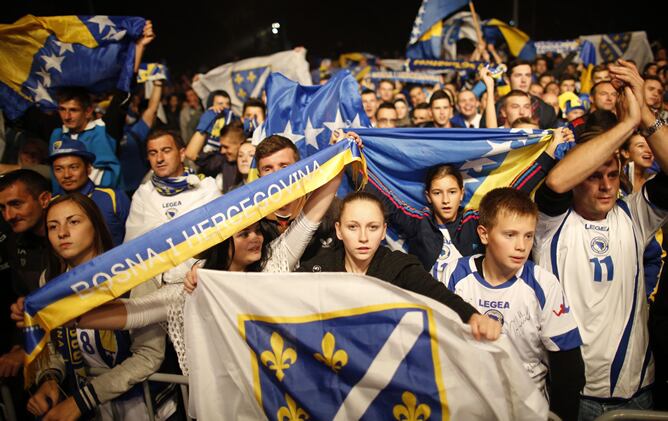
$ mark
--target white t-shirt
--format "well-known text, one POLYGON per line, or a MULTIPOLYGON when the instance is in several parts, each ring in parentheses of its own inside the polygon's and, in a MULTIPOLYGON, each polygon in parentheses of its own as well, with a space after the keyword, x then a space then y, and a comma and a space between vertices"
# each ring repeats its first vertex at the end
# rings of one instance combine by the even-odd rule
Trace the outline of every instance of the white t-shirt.
POLYGON ((535 237, 534 256, 539 264, 551 270, 560 280, 583 339, 582 353, 585 364, 586 384, 583 395, 599 398, 630 398, 640 389, 651 384, 654 379, 654 364, 649 348, 647 324, 648 316, 642 260, 644 249, 658 228, 667 221, 668 212, 656 208, 649 202, 644 190, 620 199, 603 221, 588 221, 571 209, 556 217, 540 213, 535 237))
POLYGON ((441 280, 447 287, 473 306, 481 313, 499 321, 502 325, 502 333, 508 336, 518 353, 527 372, 542 391, 545 387, 545 379, 548 369, 547 351, 564 351, 579 347, 582 343, 577 326, 558 280, 548 271, 529 261, 523 265, 513 278, 498 286, 493 286, 486 281, 476 267, 475 261, 480 255, 462 258, 447 267, 441 280))

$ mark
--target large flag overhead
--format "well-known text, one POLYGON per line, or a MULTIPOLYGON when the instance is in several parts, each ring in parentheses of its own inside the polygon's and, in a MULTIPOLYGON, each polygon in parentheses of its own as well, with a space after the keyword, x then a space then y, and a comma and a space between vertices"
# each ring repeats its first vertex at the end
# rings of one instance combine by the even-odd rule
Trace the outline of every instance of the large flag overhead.
POLYGON ((236 114, 240 114, 244 102, 250 98, 260 98, 268 76, 273 72, 277 72, 294 81, 304 85, 312 85, 308 62, 306 60, 306 50, 302 48, 276 53, 272 55, 245 59, 240 61, 226 64, 213 69, 204 75, 200 75, 198 80, 193 83, 193 88, 200 98, 205 100, 212 91, 220 89, 224 90, 230 95, 232 102, 232 107, 236 114))
POLYGON ((112 249, 103 254, 60 275, 26 297, 24 314, 25 332, 26 368, 32 362, 45 346, 49 331, 104 303, 120 296, 136 286, 221 242, 235 233, 323 185, 341 172, 347 163, 359 162, 365 172, 364 159, 353 140, 345 140, 281 170, 234 190, 147 233, 112 249))
POLYGON ((421 59, 436 59, 443 58, 442 51, 444 30, 443 25, 443 20, 468 4, 468 0, 423 0, 415 19, 407 49, 406 55, 408 58, 421 59))
POLYGON ((0 106, 9 119, 15 119, 34 103, 45 108, 55 109, 56 105, 54 100, 56 91, 59 87, 74 86, 84 87, 94 92, 104 92, 116 88, 129 92, 132 80, 135 54, 135 41, 141 37, 145 22, 144 18, 116 16, 72 16, 38 17, 27 15, 12 24, 0 24, 0 56, 2 60, 0 67, 0 106))
POLYGON ((516 57, 526 60, 533 60, 536 55, 536 50, 533 41, 531 41, 528 35, 519 29, 497 19, 493 18, 487 20, 482 23, 482 31, 486 42, 490 43, 494 43, 499 40, 503 40, 506 44, 511 54, 516 57))
POLYGON ((426 173, 432 167, 443 164, 452 164, 463 174, 465 195, 462 206, 476 209, 482 197, 493 188, 510 186, 516 176, 529 166, 545 148, 549 132, 537 130, 513 129, 421 129, 355 129, 363 141, 369 179, 385 192, 391 195, 393 200, 403 206, 405 211, 418 215, 423 215, 428 206, 424 194, 426 173))
POLYGON ((200 270, 197 290, 187 299, 184 312, 186 345, 190 371, 190 415, 203 420, 223 419, 334 420, 438 420, 459 419, 532 420, 547 419, 548 404, 527 374, 506 337, 493 342, 478 342, 473 339, 469 327, 461 322, 455 312, 438 302, 371 277, 345 273, 291 274, 238 273, 200 270))
POLYGON ((268 118, 259 129, 257 139, 261 140, 270 135, 279 134, 292 140, 296 145, 302 157, 308 156, 328 146, 333 130, 347 128, 370 127, 370 123, 363 109, 357 83, 349 71, 338 71, 325 85, 311 86, 304 86, 278 73, 271 74, 266 82, 268 118))
POLYGON ((592 43, 596 54, 596 64, 611 62, 619 58, 634 61, 640 70, 648 63, 654 60, 652 51, 645 31, 637 31, 635 32, 629 32, 610 34, 587 35, 579 37, 580 41, 588 41, 592 43))

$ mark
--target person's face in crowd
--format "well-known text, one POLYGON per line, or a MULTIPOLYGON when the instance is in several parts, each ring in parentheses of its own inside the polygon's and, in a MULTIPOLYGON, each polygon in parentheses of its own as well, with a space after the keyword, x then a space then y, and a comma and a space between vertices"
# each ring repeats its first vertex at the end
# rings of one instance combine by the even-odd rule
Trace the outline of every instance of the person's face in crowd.
POLYGON ((464 190, 459 186, 456 178, 450 174, 446 176, 432 180, 431 184, 426 192, 426 198, 432 209, 436 220, 439 224, 443 224, 454 221, 464 196, 464 190))
POLYGON ((560 109, 559 111, 558 96, 553 93, 547 92, 542 95, 542 97, 543 101, 554 108, 556 114, 559 115, 560 109))
POLYGON ((557 96, 560 94, 560 90, 559 85, 555 82, 550 82, 545 88, 545 92, 547 93, 551 93, 557 96))
POLYGON ((540 59, 536 61, 534 70, 535 74, 540 75, 546 72, 547 70, 547 63, 544 59, 540 59))
POLYGON ((255 120, 259 124, 263 123, 265 119, 264 111, 261 107, 255 106, 249 106, 245 108, 242 118, 247 119, 255 120))
POLYGON ((396 111, 393 107, 392 109, 388 108, 380 108, 377 113, 376 123, 378 128, 395 128, 397 122, 398 116, 396 111))
POLYGON ((526 263, 532 248, 536 225, 536 217, 507 212, 503 210, 497 213, 496 220, 492 227, 485 227, 479 224, 478 233, 482 243, 486 246, 485 259, 501 273, 510 275, 515 273, 526 263))
POLYGON ((479 104, 478 100, 473 92, 469 91, 461 91, 458 96, 458 106, 461 113, 466 119, 473 118, 478 112, 478 108, 479 104))
POLYGON ((611 79, 609 73, 610 72, 606 69, 599 71, 592 74, 592 80, 593 84, 595 84, 602 81, 610 81, 611 79))
POLYGON ((194 90, 190 89, 185 92, 186 101, 192 108, 199 109, 201 106, 199 99, 197 95, 194 90))
POLYGON ((504 105, 501 109, 501 113, 505 118, 507 127, 511 127, 515 120, 521 117, 531 117, 532 112, 531 107, 531 101, 528 97, 522 96, 513 96, 506 99, 504 105))
POLYGON ((580 117, 585 114, 584 110, 580 108, 576 108, 567 113, 566 116, 567 121, 570 122, 580 117))
POLYGON ((93 117, 93 106, 84 109, 80 102, 73 99, 74 100, 63 101, 58 104, 58 111, 63 124, 67 128, 74 133, 78 133, 84 130, 93 117))
POLYGON ((236 161, 241 142, 245 141, 244 137, 240 138, 235 134, 228 134, 225 136, 220 136, 220 153, 225 155, 227 162, 234 162, 236 161))
POLYGON ((50 243, 56 253, 65 260, 69 266, 74 267, 95 257, 95 245, 94 245, 96 230, 92 222, 80 206, 73 201, 69 200, 57 204, 49 209, 46 220, 47 235, 50 243))
POLYGON ((370 120, 374 120, 377 107, 378 107, 378 101, 376 97, 375 93, 369 93, 362 95, 362 104, 365 112, 367 116, 370 120))
POLYGON ((92 169, 90 165, 82 157, 71 155, 66 155, 54 159, 52 166, 54 175, 59 185, 67 192, 72 192, 77 191, 83 187, 88 181, 88 177, 92 169))
POLYGON ((255 152, 256 148, 253 144, 249 142, 245 142, 240 146, 238 150, 237 161, 237 166, 238 170, 243 176, 247 176, 249 172, 250 168, 255 152))
POLYGON ((296 162, 296 157, 294 151, 289 148, 284 148, 268 156, 264 157, 258 161, 257 166, 259 170, 259 176, 262 177, 282 169, 296 162))
POLYGON ((401 120, 402 119, 406 118, 408 114, 408 109, 407 104, 401 101, 398 101, 394 103, 395 110, 397 111, 397 118, 401 120))
POLYGON ((409 91, 409 95, 411 103, 413 107, 417 106, 419 104, 428 102, 427 101, 427 96, 423 89, 420 87, 414 87, 409 91))
POLYGON ((13 232, 18 234, 29 231, 33 231, 37 233, 41 232, 43 212, 50 202, 51 196, 51 192, 43 192, 36 198, 32 196, 22 181, 17 181, 0 192, 0 211, 4 220, 9 224, 13 232))
POLYGON ((660 108, 663 100, 663 95, 664 91, 663 87, 659 81, 649 79, 644 82, 644 89, 645 101, 648 106, 655 109, 660 108))
POLYGON ((380 98, 382 102, 392 102, 394 94, 394 86, 390 83, 386 81, 379 83, 378 93, 380 98))
POLYGON ((335 226, 337 238, 343 242, 346 255, 346 259, 350 259, 359 267, 363 267, 368 266, 379 247, 386 234, 386 225, 382 211, 375 203, 364 200, 355 200, 346 204, 342 210, 340 217, 335 226))
POLYGON ((642 135, 637 134, 632 136, 629 145, 628 151, 623 149, 621 151, 622 155, 636 165, 644 169, 647 169, 651 167, 654 161, 653 153, 648 145, 646 140, 642 135))
MULTIPOLYGON (((229 271, 244 271, 246 267, 260 260, 261 256, 264 239, 259 223, 257 222, 252 225, 236 233, 232 236, 234 244, 234 253, 231 257, 229 271)), ((232 248, 230 247, 230 253, 232 253, 232 248)))
POLYGON ((615 204, 620 184, 620 173, 618 159, 613 155, 602 165, 584 181, 573 188, 573 202, 575 211, 584 218, 590 220, 603 220, 615 204))
POLYGON ((539 84, 544 88, 546 87, 548 83, 553 82, 554 82, 554 76, 547 74, 549 75, 544 75, 540 76, 539 80, 539 84))
POLYGON ((541 97, 544 92, 544 89, 542 85, 538 84, 531 84, 529 91, 530 94, 537 97, 541 97))
POLYGON ((510 81, 511 89, 516 90, 520 90, 524 92, 529 92, 529 88, 531 83, 531 67, 529 64, 525 64, 514 67, 510 76, 510 81))
POLYGON ((177 96, 175 95, 174 95, 170 97, 168 101, 168 104, 170 108, 175 109, 177 108, 179 104, 179 100, 177 96))
POLYGON ((147 152, 148 158, 151 168, 158 177, 177 177, 182 175, 184 171, 183 161, 185 158, 185 148, 178 148, 174 139, 170 135, 166 135, 150 140, 147 144, 147 152))
POLYGON ((433 121, 437 127, 447 127, 451 118, 453 114, 453 107, 448 99, 443 98, 433 101, 431 108, 433 121))
POLYGON ((229 109, 231 106, 230 99, 222 95, 217 95, 213 98, 213 102, 212 105, 216 107, 220 107, 224 109, 229 109))
POLYGON ((614 111, 615 107, 619 94, 615 89, 611 83, 602 83, 596 86, 594 93, 591 98, 592 103, 595 109, 600 110, 614 111))
POLYGON ((575 92, 575 81, 570 79, 566 79, 561 82, 559 86, 560 91, 560 95, 566 92, 575 92))
POLYGON ((413 124, 416 126, 432 121, 432 117, 431 112, 429 109, 415 109, 413 113, 413 124))
POLYGON ((645 71, 645 76, 657 76, 658 68, 659 67, 655 64, 651 64, 653 65, 648 66, 646 70, 645 71))

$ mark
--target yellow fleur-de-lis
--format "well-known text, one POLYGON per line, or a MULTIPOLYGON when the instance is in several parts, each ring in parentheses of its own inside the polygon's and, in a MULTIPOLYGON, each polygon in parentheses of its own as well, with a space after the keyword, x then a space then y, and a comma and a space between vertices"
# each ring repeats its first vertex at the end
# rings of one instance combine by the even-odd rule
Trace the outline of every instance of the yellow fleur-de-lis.
POLYGON ((418 405, 416 396, 412 393, 406 390, 402 395, 403 405, 399 404, 394 406, 393 413, 394 418, 399 421, 425 421, 429 419, 431 411, 428 405, 424 404, 420 404, 418 405))
POLYGON ((239 73, 237 73, 234 80, 237 84, 239 84, 243 83, 244 79, 244 77, 239 73))
POLYGON ((278 421, 299 421, 308 420, 310 416, 304 409, 298 407, 294 400, 286 393, 284 396, 286 400, 287 406, 280 407, 277 413, 277 417, 278 421))
POLYGON ((250 71, 247 76, 247 80, 251 83, 255 82, 254 81, 257 77, 253 71, 250 71))
POLYGON ((338 373, 340 369, 346 365, 348 361, 348 355, 344 350, 340 349, 335 351, 336 343, 334 335, 327 331, 322 340, 321 343, 322 354, 318 353, 314 354, 315 359, 323 363, 332 369, 336 373, 338 373))
POLYGON ((291 365, 295 363, 297 359, 297 352, 292 348, 288 348, 284 350, 284 342, 282 337, 277 332, 273 332, 270 339, 271 351, 264 351, 261 355, 261 362, 271 370, 275 371, 276 377, 281 382, 285 375, 284 370, 288 369, 291 365))

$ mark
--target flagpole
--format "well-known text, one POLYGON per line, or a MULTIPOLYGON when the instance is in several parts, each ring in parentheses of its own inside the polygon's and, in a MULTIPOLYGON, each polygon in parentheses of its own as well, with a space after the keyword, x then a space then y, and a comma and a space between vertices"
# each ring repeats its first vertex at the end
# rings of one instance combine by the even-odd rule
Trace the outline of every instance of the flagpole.
POLYGON ((474 25, 474 26, 478 40, 478 45, 482 45, 483 42, 483 38, 481 29, 476 12, 475 13, 475 8, 472 1, 469 1, 469 7, 471 12, 474 25))

